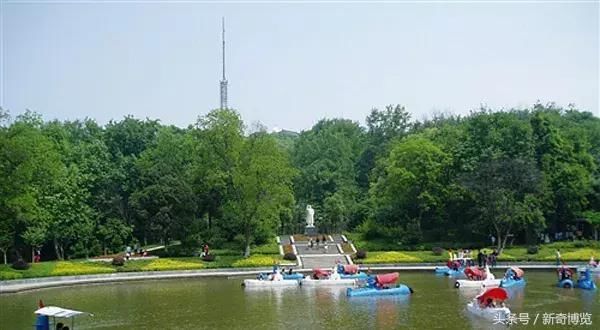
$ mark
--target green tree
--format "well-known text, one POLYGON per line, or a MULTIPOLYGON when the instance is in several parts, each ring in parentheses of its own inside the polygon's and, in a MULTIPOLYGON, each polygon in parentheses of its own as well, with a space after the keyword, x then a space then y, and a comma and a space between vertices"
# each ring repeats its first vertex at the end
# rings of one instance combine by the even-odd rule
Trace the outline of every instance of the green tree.
POLYGON ((540 187, 540 175, 532 160, 519 158, 501 158, 483 162, 473 171, 465 175, 463 179, 466 186, 475 197, 479 215, 478 230, 490 230, 497 239, 497 247, 500 253, 505 247, 508 239, 516 232, 525 230, 528 225, 535 225, 539 227, 544 225, 544 219, 539 208, 539 202, 537 198, 540 187))
POLYGON ((371 196, 374 206, 374 216, 377 222, 386 227, 397 226, 402 229, 404 234, 402 238, 406 243, 413 244, 419 242, 423 231, 435 231, 439 226, 443 217, 445 190, 446 183, 445 170, 450 161, 449 156, 429 140, 419 137, 412 137, 402 141, 395 143, 388 158, 382 159, 376 172, 378 176, 371 189, 371 196))
POLYGON ((294 202, 293 197, 292 183, 294 172, 285 155, 279 148, 273 138, 264 132, 259 132, 251 135, 245 140, 240 151, 239 162, 232 170, 232 194, 225 206, 225 212, 228 218, 235 221, 243 238, 245 256, 250 256, 250 246, 254 241, 258 233, 267 233, 272 235, 277 227, 282 209, 291 208, 294 202))
POLYGON ((156 233, 155 239, 159 239, 167 245, 171 239, 185 239, 190 233, 188 232, 196 215, 197 201, 193 191, 192 182, 188 179, 191 175, 192 155, 189 151, 192 147, 191 136, 171 128, 163 128, 158 134, 155 144, 143 152, 137 162, 137 170, 140 176, 140 187, 132 195, 132 204, 140 219, 138 229, 142 232, 144 237, 152 233, 156 233))
MULTIPOLYGON (((294 148, 292 155, 293 163, 300 172, 294 184, 296 198, 302 205, 311 204, 318 214, 323 210, 325 201, 332 196, 336 194, 335 200, 343 199, 342 204, 345 210, 356 210, 356 201, 360 199, 357 178, 356 165, 365 147, 365 136, 364 131, 357 123, 347 120, 335 119, 333 120, 321 120, 309 131, 302 132, 294 148)), ((341 230, 347 225, 336 221, 336 227, 341 230)), ((337 218, 344 220, 350 217, 337 218)))

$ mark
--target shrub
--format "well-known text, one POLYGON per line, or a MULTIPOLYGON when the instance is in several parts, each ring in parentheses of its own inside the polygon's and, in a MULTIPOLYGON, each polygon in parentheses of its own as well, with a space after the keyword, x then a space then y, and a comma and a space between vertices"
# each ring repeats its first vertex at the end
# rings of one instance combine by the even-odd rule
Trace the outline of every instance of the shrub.
POLYGON ((527 249, 527 254, 537 254, 539 251, 539 247, 535 245, 531 246, 530 245, 527 249))
POLYGON ((211 262, 215 260, 215 255, 213 254, 209 254, 204 256, 203 255, 202 260, 207 262, 211 262))
POLYGON ((271 256, 257 255, 253 255, 249 257, 233 262, 232 267, 265 267, 272 266, 279 263, 279 260, 271 256))
POLYGON ((355 255, 355 258, 358 259, 363 259, 367 258, 367 252, 364 250, 358 250, 355 255))
POLYGON ((125 264, 125 260, 123 256, 115 256, 112 261, 112 265, 117 266, 123 266, 125 264))
POLYGON ((105 263, 100 263, 96 262, 92 263, 75 262, 65 261, 58 261, 55 266, 50 273, 50 275, 55 276, 82 275, 88 274, 111 273, 115 270, 109 266, 105 263))
POLYGON ((288 260, 294 261, 298 258, 297 257, 294 253, 286 253, 283 258, 283 259, 288 260))
POLYGON ((293 253, 293 248, 291 244, 287 244, 283 246, 283 248, 284 254, 293 253))
POLYGON ((579 240, 574 242, 573 246, 577 248, 582 248, 587 246, 586 242, 579 240))
POLYGON ((21 258, 20 258, 12 264, 12 268, 16 270, 26 270, 30 268, 30 265, 26 261, 21 258))
POLYGON ((444 251, 444 249, 440 247, 434 247, 432 250, 433 254, 437 256, 439 256, 443 255, 444 251))
POLYGON ((202 268, 203 266, 197 259, 194 261, 183 260, 169 259, 155 259, 146 265, 140 267, 141 270, 146 271, 155 271, 178 270, 186 270, 202 268))
POLYGON ((389 251, 391 252, 384 252, 372 253, 370 258, 366 258, 362 263, 375 264, 386 264, 414 262, 422 262, 422 259, 405 253, 399 252, 389 251))
POLYGON ((258 254, 279 254, 279 247, 275 240, 273 240, 265 244, 259 245, 253 248, 251 252, 258 254))

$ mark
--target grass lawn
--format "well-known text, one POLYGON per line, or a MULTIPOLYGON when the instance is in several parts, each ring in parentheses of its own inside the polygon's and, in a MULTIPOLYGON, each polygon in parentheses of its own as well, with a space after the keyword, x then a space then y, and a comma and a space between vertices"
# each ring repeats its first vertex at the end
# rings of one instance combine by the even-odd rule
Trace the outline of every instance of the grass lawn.
POLYGON ((216 260, 211 262, 202 261, 199 257, 165 258, 142 260, 131 260, 126 262, 124 266, 117 267, 107 262, 91 262, 84 260, 62 261, 51 261, 32 264, 30 268, 26 270, 14 270, 8 265, 0 265, 0 280, 22 279, 27 278, 73 275, 83 275, 122 272, 155 271, 182 270, 211 269, 220 268, 269 267, 276 263, 284 263, 279 254, 255 254, 248 258, 243 258, 237 252, 237 255, 217 255, 216 260))
MULTIPOLYGON (((527 254, 527 247, 512 247, 506 248, 498 258, 499 262, 526 261, 547 262, 551 263, 555 261, 555 253, 556 249, 560 249, 563 261, 573 263, 579 263, 588 261, 592 255, 596 258, 600 257, 600 247, 597 243, 567 242, 558 242, 549 244, 541 245, 537 254, 527 254), (581 246, 586 243, 588 246, 581 246)), ((434 263, 447 261, 449 255, 445 252, 440 256, 435 255, 432 251, 367 251, 367 258, 363 259, 354 259, 355 263, 372 264, 416 263, 425 262, 434 263)), ((493 250, 488 248, 483 250, 487 253, 491 253, 493 250)), ((476 258, 476 254, 472 257, 476 258)))

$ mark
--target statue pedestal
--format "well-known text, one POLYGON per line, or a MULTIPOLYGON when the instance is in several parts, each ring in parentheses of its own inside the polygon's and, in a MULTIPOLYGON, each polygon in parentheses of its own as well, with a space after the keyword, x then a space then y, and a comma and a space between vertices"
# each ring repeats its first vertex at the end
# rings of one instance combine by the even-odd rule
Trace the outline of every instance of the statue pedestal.
POLYGON ((318 232, 315 226, 306 226, 304 231, 304 235, 307 236, 314 236, 318 234, 318 232))

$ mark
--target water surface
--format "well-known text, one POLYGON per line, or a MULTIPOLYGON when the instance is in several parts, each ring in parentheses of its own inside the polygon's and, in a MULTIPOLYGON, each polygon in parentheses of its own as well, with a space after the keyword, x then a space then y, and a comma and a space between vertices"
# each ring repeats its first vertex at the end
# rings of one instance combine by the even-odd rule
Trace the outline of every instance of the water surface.
MULTIPOLYGON (((408 297, 346 297, 344 288, 297 288, 245 289, 240 286, 241 278, 198 278, 119 283, 53 288, 0 296, 0 329, 31 329, 38 300, 43 299, 46 304, 92 312, 94 317, 80 317, 76 319, 76 329, 319 329, 396 329, 400 328, 421 329, 493 329, 493 323, 470 315, 465 309, 465 304, 479 292, 453 288, 453 279, 437 276, 430 272, 401 272, 399 281, 412 287, 416 293, 408 297)), ((506 303, 513 313, 529 313, 529 325, 511 326, 517 329, 547 329, 542 323, 544 313, 592 313, 593 325, 577 329, 600 329, 600 304, 598 291, 594 292, 577 289, 561 289, 555 287, 555 272, 529 271, 525 275, 528 281, 526 288, 509 290, 510 298, 506 303), (536 326, 531 325, 538 313, 539 317, 536 326)), ((561 329, 578 328, 554 324, 552 328, 561 329)), ((497 269, 496 277, 503 273, 497 269)), ((496 325, 499 330, 507 327, 496 325)))

